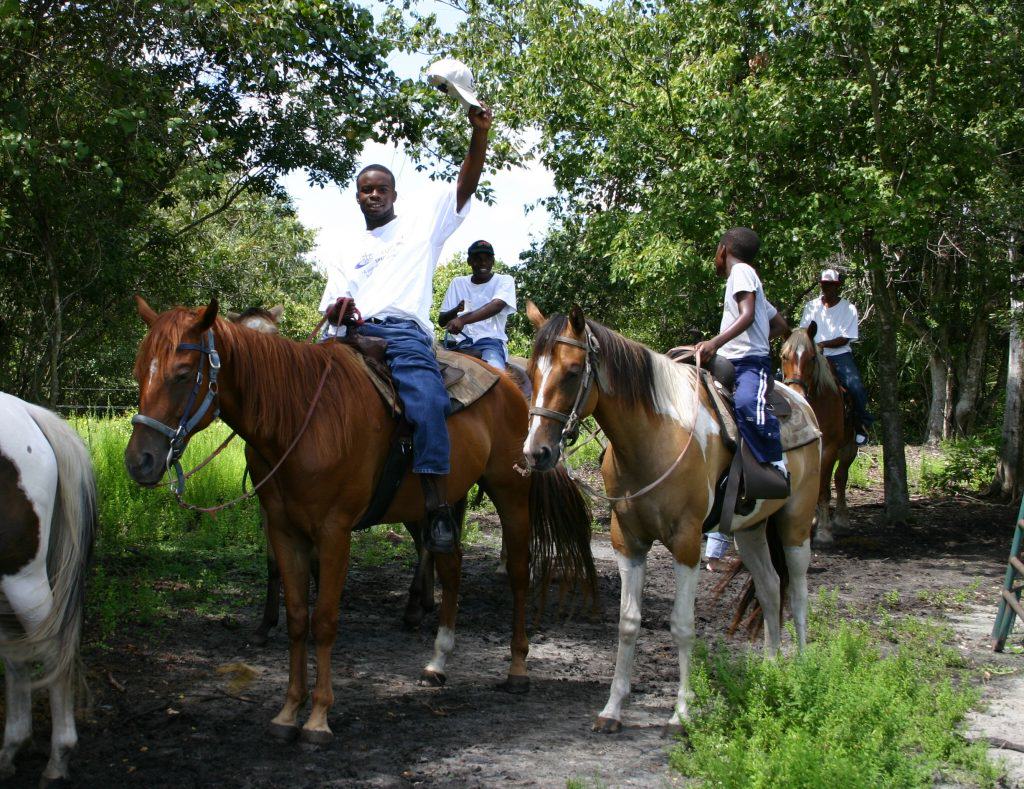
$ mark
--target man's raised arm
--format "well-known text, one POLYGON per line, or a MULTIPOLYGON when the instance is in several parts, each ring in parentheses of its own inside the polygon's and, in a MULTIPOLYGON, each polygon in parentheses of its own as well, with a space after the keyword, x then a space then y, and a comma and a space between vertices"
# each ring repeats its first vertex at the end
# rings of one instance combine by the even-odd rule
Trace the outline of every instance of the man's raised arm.
POLYGON ((485 107, 481 109, 470 108, 468 117, 473 130, 468 152, 460 170, 457 182, 457 211, 461 211, 469 199, 475 194, 482 172, 486 156, 489 134, 492 122, 492 111, 485 107))

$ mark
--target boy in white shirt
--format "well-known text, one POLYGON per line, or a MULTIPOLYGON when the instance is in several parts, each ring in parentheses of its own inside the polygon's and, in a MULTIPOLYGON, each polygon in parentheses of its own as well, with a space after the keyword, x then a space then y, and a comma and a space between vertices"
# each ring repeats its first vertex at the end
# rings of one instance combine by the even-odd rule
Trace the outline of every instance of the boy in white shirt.
POLYGON ((842 384, 850 394, 853 403, 857 445, 861 445, 867 442, 866 430, 874 423, 874 418, 866 409, 867 395, 852 353, 851 344, 859 339, 858 314, 856 307, 846 299, 840 297, 841 281, 839 273, 833 269, 826 269, 821 273, 820 284, 822 296, 806 303, 799 326, 806 328, 813 320, 816 324, 815 341, 833 364, 842 384))
POLYGON ((456 523, 447 499, 446 486, 450 465, 450 447, 446 421, 450 404, 433 351, 433 331, 429 313, 432 302, 432 280, 443 245, 468 214, 484 165, 492 114, 488 108, 471 107, 467 118, 473 130, 469 149, 461 168, 455 189, 447 188, 429 204, 398 216, 394 207, 398 195, 393 173, 382 165, 369 165, 356 178, 357 201, 366 221, 366 233, 351 239, 340 259, 328 266, 328 281, 319 308, 336 324, 339 299, 351 296, 365 321, 359 332, 387 340, 386 358, 408 419, 413 425, 413 472, 419 475, 423 489, 429 525, 425 539, 428 548, 439 553, 453 553, 457 546, 456 523))
MULTIPOLYGON (((711 339, 698 343, 696 347, 703 361, 718 353, 733 363, 736 374, 734 401, 738 430, 755 458, 763 464, 772 464, 783 476, 788 476, 781 445, 780 428, 777 418, 767 406, 766 395, 772 376, 769 341, 773 337, 789 333, 786 321, 766 299, 761 281, 753 266, 760 244, 757 234, 749 228, 736 227, 729 230, 722 237, 716 250, 715 267, 718 276, 727 278, 723 311, 719 334, 711 339)), ((715 532, 709 535, 706 551, 709 569, 716 570, 729 544, 729 538, 715 532)))
POLYGON ((505 370, 507 360, 507 336, 505 330, 507 319, 516 309, 515 283, 511 276, 493 273, 494 253, 492 245, 484 240, 478 240, 469 247, 467 259, 473 275, 457 277, 450 283, 441 306, 438 323, 444 327, 450 336, 445 342, 446 347, 456 350, 477 352, 485 362, 498 369, 505 370))

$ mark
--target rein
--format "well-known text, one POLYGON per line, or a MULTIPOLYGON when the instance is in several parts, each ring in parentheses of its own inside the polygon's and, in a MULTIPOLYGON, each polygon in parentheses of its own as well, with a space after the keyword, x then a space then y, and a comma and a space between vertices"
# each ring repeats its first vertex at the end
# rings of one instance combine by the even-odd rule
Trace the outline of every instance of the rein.
MULTIPOLYGON (((563 457, 566 447, 576 441, 580 426, 579 410, 588 399, 599 373, 599 361, 600 345, 588 325, 586 332, 587 342, 560 336, 554 341, 583 349, 587 352, 584 373, 572 409, 569 414, 532 406, 529 410, 530 415, 545 417, 564 424, 559 441, 559 457, 563 457)), ((621 496, 607 496, 597 491, 582 479, 576 476, 568 465, 563 463, 566 473, 572 481, 589 495, 611 503, 630 501, 651 492, 667 479, 677 468, 688 450, 693 438, 693 431, 690 432, 682 450, 673 463, 655 480, 634 493, 621 496)), ((695 356, 695 365, 698 382, 701 377, 700 355, 698 351, 695 356)))

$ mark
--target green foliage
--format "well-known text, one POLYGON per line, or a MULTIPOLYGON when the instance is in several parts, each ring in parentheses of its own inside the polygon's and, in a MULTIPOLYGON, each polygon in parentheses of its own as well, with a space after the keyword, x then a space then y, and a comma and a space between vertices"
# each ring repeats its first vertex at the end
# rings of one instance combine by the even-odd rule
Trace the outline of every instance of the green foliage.
POLYGON ((920 475, 920 486, 924 492, 965 493, 976 493, 988 487, 994 477, 998 460, 998 436, 990 431, 975 436, 941 443, 942 455, 937 459, 923 454, 921 458, 920 475))
POLYGON ((965 713, 977 702, 977 692, 955 685, 948 676, 949 650, 936 643, 936 632, 917 623, 894 625, 886 637, 897 645, 887 650, 865 622, 836 620, 828 611, 835 601, 823 596, 812 624, 813 642, 799 655, 770 660, 752 654, 740 657, 696 651, 692 679, 697 713, 688 728, 690 748, 678 747, 671 755, 672 766, 686 775, 702 779, 707 785, 726 787, 778 786, 797 787, 843 786, 848 787, 931 787, 938 775, 969 784, 995 785, 999 771, 986 760, 984 744, 968 745, 961 735, 965 713))

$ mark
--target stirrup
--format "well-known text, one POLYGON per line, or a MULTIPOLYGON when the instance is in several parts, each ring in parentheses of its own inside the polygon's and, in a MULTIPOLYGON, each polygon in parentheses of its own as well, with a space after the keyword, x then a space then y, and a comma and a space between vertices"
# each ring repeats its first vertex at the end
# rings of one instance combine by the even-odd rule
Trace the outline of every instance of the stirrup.
POLYGON ((454 554, 459 542, 458 528, 450 505, 445 505, 428 514, 427 528, 424 537, 424 544, 427 550, 434 553, 447 554, 454 554))

